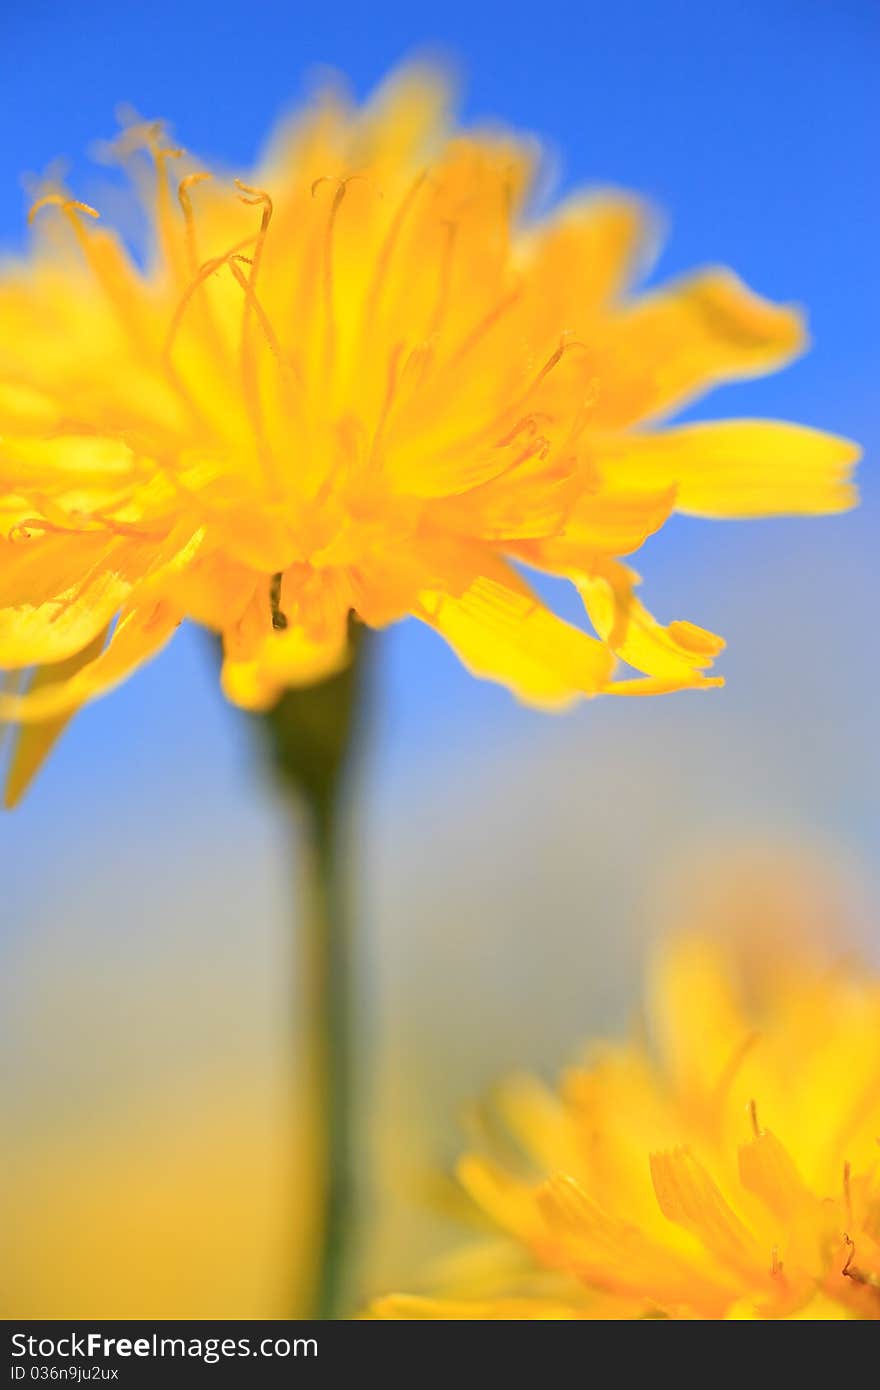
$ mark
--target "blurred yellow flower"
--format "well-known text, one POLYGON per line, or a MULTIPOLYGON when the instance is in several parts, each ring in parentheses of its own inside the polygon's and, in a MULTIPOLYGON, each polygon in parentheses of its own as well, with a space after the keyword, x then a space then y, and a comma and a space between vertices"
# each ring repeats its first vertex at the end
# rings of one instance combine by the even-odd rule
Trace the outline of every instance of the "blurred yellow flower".
POLYGON ((223 635, 223 689, 239 706, 266 709, 286 686, 326 677, 347 660, 349 614, 378 628, 411 614, 439 631, 474 673, 501 681, 525 701, 554 708, 607 689, 637 694, 718 683, 704 674, 723 642, 687 621, 660 626, 633 596, 638 577, 621 562, 675 511, 730 517, 838 511, 854 502, 848 476, 857 451, 848 442, 790 423, 738 420, 655 431, 650 425, 722 381, 773 371, 805 346, 800 314, 757 298, 728 271, 712 268, 632 300, 624 295, 650 240, 650 222, 635 200, 619 194, 574 198, 543 221, 525 216, 537 160, 531 144, 495 133, 458 134, 446 121, 446 85, 431 71, 405 71, 360 111, 331 93, 280 133, 263 163, 236 188, 171 146, 159 124, 132 125, 115 148, 140 175, 152 242, 143 266, 87 205, 52 186, 32 208, 37 240, 31 260, 6 267, 0 288, 0 667, 25 676, 0 694, 0 719, 24 722, 7 794, 14 801, 72 711, 120 682, 189 618, 223 635), (569 578, 580 592, 598 637, 560 620, 537 599, 512 561, 569 578), (610 686, 616 656, 642 675, 610 686))
POLYGON ((654 1044, 606 1045, 565 1076, 558 1095, 525 1078, 500 1095, 502 1118, 530 1172, 474 1154, 460 1164, 460 1179, 495 1231, 507 1238, 498 1248, 477 1249, 457 1266, 453 1298, 388 1297, 372 1310, 378 1317, 429 1319, 880 1319, 880 981, 852 965, 832 969, 799 953, 754 954, 738 960, 730 947, 700 937, 682 937, 664 949, 650 995, 648 1021, 654 1044))

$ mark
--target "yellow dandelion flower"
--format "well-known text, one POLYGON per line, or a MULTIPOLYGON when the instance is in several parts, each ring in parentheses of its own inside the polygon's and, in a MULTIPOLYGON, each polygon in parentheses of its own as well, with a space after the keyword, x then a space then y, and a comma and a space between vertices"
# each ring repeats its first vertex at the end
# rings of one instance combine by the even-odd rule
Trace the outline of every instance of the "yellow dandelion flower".
POLYGON ((587 1062, 565 1074, 558 1094, 527 1078, 514 1082, 500 1097, 502 1116, 525 1166, 472 1154, 459 1165, 461 1182, 503 1242, 498 1249, 480 1248, 458 1266, 453 1298, 390 1297, 376 1303, 373 1313, 384 1318, 449 1319, 880 1319, 880 981, 851 965, 834 968, 798 953, 736 962, 731 946, 689 935, 666 944, 648 1001, 653 1048, 635 1042, 596 1048, 587 1062))
POLYGON ((89 206, 55 187, 34 204, 34 254, 0 275, 0 668, 25 674, 0 693, 0 719, 29 725, 16 754, 8 796, 14 800, 71 712, 121 682, 188 618, 223 636, 223 690, 246 709, 267 709, 286 687, 318 681, 346 663, 350 615, 377 629, 410 615, 437 629, 474 673, 502 682, 525 701, 553 708, 599 692, 644 693, 720 683, 705 674, 723 642, 689 621, 660 626, 635 597, 636 574, 622 562, 676 510, 715 517, 828 512, 851 506, 852 444, 798 425, 742 419, 656 431, 652 424, 719 382, 772 371, 803 349, 805 337, 799 312, 763 301, 726 270, 710 269, 634 299, 625 294, 649 238, 649 220, 635 200, 618 194, 573 199, 543 221, 525 215, 536 162, 530 143, 496 134, 459 133, 447 123, 445 84, 429 71, 404 72, 362 110, 330 95, 281 132, 257 170, 233 184, 171 146, 160 124, 133 125, 117 147, 142 176, 153 246, 143 265, 89 206), (554 616, 520 575, 523 565, 567 577, 581 592, 596 637, 554 616), (641 674, 612 685, 616 657, 641 674))

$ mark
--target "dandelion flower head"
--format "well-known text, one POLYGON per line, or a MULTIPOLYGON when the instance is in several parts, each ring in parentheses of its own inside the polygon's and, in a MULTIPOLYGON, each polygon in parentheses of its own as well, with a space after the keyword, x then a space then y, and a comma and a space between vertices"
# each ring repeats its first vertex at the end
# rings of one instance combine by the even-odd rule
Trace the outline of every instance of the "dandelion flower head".
POLYGON ((0 719, 23 725, 7 795, 17 797, 62 724, 81 704, 111 689, 161 648, 185 618, 223 638, 222 688, 236 705, 265 710, 286 687, 318 681, 347 662, 351 618, 378 629, 411 615, 437 630, 475 674, 502 682, 524 701, 553 709, 598 692, 645 693, 719 683, 707 673, 723 642, 689 621, 658 624, 634 595, 638 577, 624 561, 677 510, 713 517, 829 512, 852 505, 850 443, 792 423, 741 420, 659 429, 655 423, 721 382, 775 370, 805 346, 800 313, 762 300, 728 271, 710 268, 640 296, 629 292, 652 238, 652 221, 635 198, 615 193, 573 198, 542 219, 528 216, 537 163, 533 142, 497 133, 458 131, 447 115, 447 87, 434 71, 401 71, 363 108, 330 91, 280 130, 259 167, 235 181, 177 148, 159 123, 133 124, 115 146, 142 189, 152 245, 139 261, 95 209, 54 184, 32 206, 33 251, 0 275, 0 668, 15 675, 0 694, 0 719), (554 616, 522 576, 524 566, 567 578, 582 595, 592 632, 554 616), (618 658, 630 678, 614 679, 618 658))
POLYGON ((373 1310, 379 1317, 429 1319, 880 1319, 880 980, 852 962, 831 966, 806 948, 794 953, 688 934, 667 941, 655 969, 647 1003, 650 1046, 644 1041, 596 1046, 583 1064, 566 1072, 557 1091, 525 1077, 501 1090, 497 1109, 508 1144, 506 1155, 475 1153, 462 1160, 458 1176, 498 1239, 456 1262, 455 1286, 440 1298, 396 1296, 381 1300, 373 1310))

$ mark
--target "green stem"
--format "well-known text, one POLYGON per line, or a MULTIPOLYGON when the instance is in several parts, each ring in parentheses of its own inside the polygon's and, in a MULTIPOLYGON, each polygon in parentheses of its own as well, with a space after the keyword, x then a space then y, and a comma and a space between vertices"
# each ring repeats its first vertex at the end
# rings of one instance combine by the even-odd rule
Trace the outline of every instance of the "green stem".
POLYGON ((287 692, 262 721, 267 735, 270 759, 284 786, 306 811, 311 859, 311 896, 304 955, 310 1046, 310 1094, 317 1109, 319 1178, 322 1185, 318 1256, 311 1313, 316 1318, 338 1319, 348 1312, 351 1273, 360 1229, 356 1198, 361 1160, 358 1154, 354 1033, 355 996, 352 965, 352 945, 346 911, 340 833, 341 794, 359 720, 362 687, 363 629, 353 632, 354 661, 344 672, 315 687, 287 692))
POLYGON ((355 1203, 357 1176, 354 1151, 355 1097, 351 947, 344 906, 340 901, 339 858, 333 800, 313 806, 313 840, 315 856, 315 902, 311 928, 312 1034, 315 1102, 320 1109, 323 1198, 321 1221, 321 1244, 313 1298, 314 1316, 325 1319, 340 1318, 346 1307, 346 1296, 357 1239, 357 1215, 355 1203))

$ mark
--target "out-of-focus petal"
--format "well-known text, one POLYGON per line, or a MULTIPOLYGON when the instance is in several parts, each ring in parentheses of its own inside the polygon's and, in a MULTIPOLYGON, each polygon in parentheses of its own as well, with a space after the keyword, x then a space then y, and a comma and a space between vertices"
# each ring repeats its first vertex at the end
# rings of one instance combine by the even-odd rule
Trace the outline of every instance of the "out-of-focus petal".
POLYGON ((17 543, 0 542, 0 666, 18 667, 64 660, 78 652, 102 631, 130 594, 134 581, 144 573, 150 561, 146 547, 99 533, 82 536, 48 535, 17 543))
POLYGON ((611 190, 570 200, 533 239, 526 239, 525 250, 534 296, 534 322, 552 334, 568 329, 574 331, 627 288, 637 270, 649 259, 656 237, 650 212, 636 197, 611 190))
MULTIPOLYGON (((7 809, 13 808, 23 796, 75 712, 75 709, 40 723, 21 724, 15 731, 4 784, 4 804, 7 809)), ((82 650, 66 660, 55 664, 38 668, 30 685, 30 692, 64 683, 100 654, 108 635, 105 628, 82 650)))
POLYGON ((224 692, 231 701, 243 708, 258 711, 269 709, 284 689, 312 684, 328 678, 343 669, 350 657, 346 627, 341 625, 337 632, 318 638, 303 628, 291 628, 267 637, 256 657, 249 660, 223 659, 222 680, 224 692))
POLYGON ((701 1161, 685 1148, 681 1147, 669 1152, 652 1154, 650 1160, 651 1174, 659 1205, 667 1219, 682 1227, 693 1235, 723 1264, 753 1280, 766 1265, 764 1254, 755 1238, 731 1207, 701 1161))
POLYGON ((233 703, 255 712, 270 708, 285 688, 311 684, 335 675, 349 660, 348 608, 343 591, 330 580, 324 585, 311 578, 296 584, 291 572, 281 584, 277 626, 273 625, 272 607, 267 584, 259 587, 242 617, 224 631, 224 657, 221 676, 224 692, 233 703))
POLYGON ((130 610, 122 615, 107 646, 94 658, 64 681, 43 685, 27 693, 0 692, 0 721, 41 723, 70 714, 87 701, 107 693, 124 680, 138 667, 157 653, 179 625, 180 615, 168 601, 158 601, 130 610))
POLYGON ((708 269, 637 299, 606 325, 605 335, 594 344, 599 389, 592 416, 595 426, 621 426, 668 413, 724 381, 773 372, 805 348, 806 337, 800 313, 792 307, 775 305, 753 293, 730 270, 708 269))
POLYGON ((756 1138, 740 1147, 738 1155, 739 1173, 744 1188, 761 1198, 772 1212, 783 1220, 791 1220, 805 1204, 812 1204, 812 1198, 789 1152, 772 1132, 764 1130, 756 1138))
POLYGON ((847 439, 795 424, 745 419, 690 425, 650 434, 623 436, 598 449, 599 468, 611 485, 636 488, 676 488, 675 509, 695 515, 736 518, 840 512, 854 506, 858 497, 850 475, 862 451, 847 439))
POLYGON ((90 643, 124 606, 137 599, 137 606, 145 609, 174 583, 175 577, 189 565, 200 547, 203 533, 185 525, 161 540, 140 540, 94 532, 76 535, 50 534, 15 543, 0 541, 0 665, 9 668, 48 664, 68 659, 90 643))

